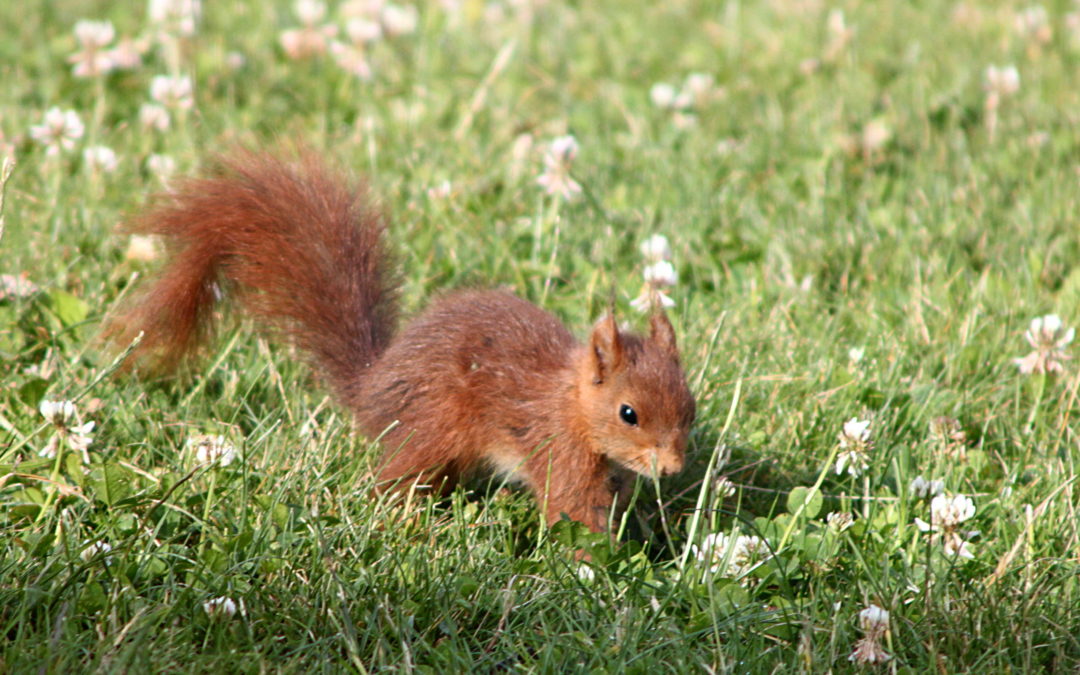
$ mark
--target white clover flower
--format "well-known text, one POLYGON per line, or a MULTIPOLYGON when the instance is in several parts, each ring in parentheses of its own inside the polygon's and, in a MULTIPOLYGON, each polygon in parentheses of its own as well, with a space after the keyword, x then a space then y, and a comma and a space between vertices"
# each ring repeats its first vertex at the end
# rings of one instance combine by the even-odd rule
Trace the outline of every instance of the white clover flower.
POLYGON ((1038 4, 1019 11, 1014 18, 1014 27, 1016 31, 1022 38, 1038 44, 1048 44, 1052 38, 1053 33, 1046 9, 1038 4))
POLYGON ((678 274, 671 262, 667 260, 659 260, 645 267, 643 274, 646 284, 658 288, 675 286, 678 282, 678 274))
POLYGON ((963 495, 951 497, 940 495, 932 500, 930 505, 931 515, 929 524, 918 517, 914 519, 916 527, 923 532, 932 532, 932 539, 941 539, 945 554, 969 559, 974 557, 965 539, 977 535, 979 531, 960 532, 958 528, 960 524, 970 519, 975 514, 975 508, 971 499, 963 495))
POLYGON ((918 475, 909 483, 909 491, 915 496, 921 498, 929 496, 933 497, 941 495, 944 491, 944 482, 940 480, 934 480, 928 481, 922 475, 918 475))
POLYGON ((706 100, 714 91, 714 79, 712 75, 707 73, 692 73, 687 76, 683 86, 683 90, 690 98, 692 104, 699 104, 706 100))
POLYGON ((189 37, 195 34, 197 21, 201 12, 201 0, 149 0, 147 14, 150 21, 162 35, 170 37, 189 37))
POLYGON ((865 356, 865 352, 864 348, 858 347, 853 347, 848 350, 848 358, 852 363, 857 364, 861 362, 865 356))
POLYGON ((211 619, 225 619, 233 617, 237 610, 237 605, 235 601, 227 597, 218 597, 205 601, 202 605, 205 612, 211 619))
POLYGON ((842 451, 838 454, 835 466, 835 473, 838 475, 846 472, 853 477, 857 477, 863 474, 869 467, 869 459, 864 451, 853 449, 842 451))
POLYGON ((826 21, 827 30, 831 36, 844 36, 849 30, 846 24, 845 16, 843 10, 837 9, 832 9, 828 15, 826 21))
POLYGON ((662 307, 667 308, 674 306, 676 302, 666 294, 663 289, 678 284, 678 275, 673 265, 668 260, 659 260, 646 266, 643 272, 645 283, 641 293, 638 297, 631 301, 631 305, 636 309, 643 312, 651 308, 654 304, 658 304, 662 307))
POLYGON ((884 120, 878 118, 870 121, 865 124, 860 135, 859 142, 864 155, 868 156, 872 156, 883 148, 892 137, 892 131, 888 125, 884 120))
POLYGON ((721 499, 733 496, 736 492, 736 485, 726 476, 722 476, 716 480, 713 486, 713 489, 716 496, 721 499))
POLYGON ((75 24, 74 31, 76 38, 80 46, 80 50, 67 59, 73 66, 73 75, 77 77, 90 77, 106 74, 115 67, 110 52, 104 49, 114 39, 115 33, 112 23, 108 21, 96 21, 80 20, 75 24))
POLYGON ((152 78, 150 92, 151 98, 167 108, 185 110, 192 108, 193 104, 193 86, 191 78, 187 76, 177 76, 159 75, 152 78))
POLYGON ((848 512, 831 512, 826 517, 826 521, 829 527, 839 532, 842 532, 854 525, 854 516, 848 512))
POLYGON ((640 250, 644 258, 650 262, 655 262, 663 260, 670 260, 672 257, 672 250, 668 240, 663 234, 653 234, 640 244, 640 250))
POLYGON ((417 9, 413 6, 401 6, 388 3, 382 7, 380 18, 385 32, 388 36, 411 34, 416 31, 419 21, 417 9))
POLYGON ((382 26, 377 22, 363 18, 357 17, 349 19, 346 23, 345 31, 349 38, 353 43, 358 45, 373 42, 379 39, 382 35, 382 26))
POLYGON ((890 613, 887 611, 873 604, 859 613, 859 624, 864 633, 864 637, 857 641, 849 660, 861 665, 881 663, 892 657, 880 646, 880 641, 889 628, 890 613))
POLYGON ((372 78, 373 72, 364 49, 353 44, 346 44, 335 40, 330 43, 330 52, 336 64, 346 72, 362 80, 366 81, 372 78))
POLYGON ((147 168, 162 181, 166 181, 176 170, 176 162, 171 156, 160 154, 152 154, 147 158, 146 163, 147 168))
POLYGON ((326 4, 320 0, 297 0, 294 5, 294 10, 301 23, 305 25, 313 25, 318 23, 325 18, 327 11, 326 4))
POLYGON ((129 38, 122 38, 116 46, 107 52, 111 65, 114 69, 133 70, 142 66, 142 57, 149 48, 149 42, 145 39, 136 40, 129 38))
POLYGON ((426 194, 429 199, 436 200, 443 200, 449 198, 453 191, 451 182, 448 180, 444 180, 426 189, 426 194))
MULTIPOLYGON (((99 540, 91 543, 84 548, 79 554, 81 558, 85 563, 100 555, 106 555, 112 551, 111 545, 104 541, 99 540)), ((111 562, 107 557, 105 562, 111 562)))
POLYGON ((124 257, 128 260, 143 262, 152 262, 158 258, 161 246, 157 237, 153 235, 140 235, 136 234, 131 236, 124 257))
POLYGON ((243 53, 236 51, 229 51, 225 56, 225 64, 229 69, 234 71, 239 70, 246 64, 247 60, 243 53))
POLYGON ((549 147, 549 156, 552 160, 561 164, 570 164, 576 157, 579 147, 575 137, 571 135, 564 135, 553 140, 549 147))
POLYGON ((872 446, 869 428, 870 420, 859 420, 854 416, 844 424, 842 431, 839 435, 840 451, 836 459, 835 472, 839 475, 846 471, 853 477, 857 477, 869 468, 869 451, 872 446))
POLYGON ((58 451, 60 440, 60 436, 54 434, 42 448, 38 452, 39 456, 49 459, 54 459, 56 456, 58 451))
POLYGON ((548 194, 560 196, 568 201, 582 192, 582 188, 570 175, 570 167, 577 155, 578 147, 576 140, 573 136, 568 135, 554 139, 549 145, 544 157, 545 172, 538 177, 537 182, 548 194))
POLYGON ((857 663, 861 665, 882 663, 892 658, 877 641, 864 637, 857 641, 854 650, 849 656, 849 660, 857 663))
POLYGON ((958 525, 974 516, 975 512, 975 507, 971 498, 964 495, 958 495, 951 497, 944 495, 939 495, 932 500, 930 505, 931 513, 931 519, 930 528, 934 530, 953 529, 958 525))
POLYGON ((974 559, 974 555, 970 549, 968 541, 958 532, 949 532, 944 535, 943 540, 943 549, 946 555, 968 559, 974 559))
POLYGON ((656 302, 660 307, 667 309, 675 306, 676 302, 666 293, 646 284, 641 294, 630 302, 631 306, 638 311, 643 312, 649 311, 656 302))
POLYGON ((1030 328, 1025 334, 1025 338, 1034 351, 1024 357, 1013 360, 1023 374, 1044 373, 1060 373, 1064 371, 1063 362, 1072 358, 1064 352, 1075 336, 1075 328, 1065 328, 1058 315, 1051 314, 1031 320, 1030 328))
POLYGON ((39 287, 28 279, 26 273, 18 275, 4 274, 0 274, 0 300, 13 297, 22 298, 31 297, 40 291, 39 287))
POLYGON ((649 93, 650 99, 655 106, 665 109, 673 108, 678 92, 674 86, 668 83, 660 82, 652 86, 649 93))
POLYGON ((41 457, 50 458, 56 458, 61 442, 65 442, 70 449, 79 452, 84 465, 90 463, 88 448, 93 439, 90 435, 96 423, 92 421, 69 429, 59 428, 38 453, 41 457))
POLYGON ((110 21, 101 21, 79 20, 74 27, 74 33, 79 44, 85 48, 92 48, 99 49, 104 47, 111 43, 115 36, 115 31, 113 25, 110 21))
POLYGON ((860 446, 864 447, 870 445, 870 420, 858 420, 855 416, 844 424, 842 431, 839 437, 841 448, 860 446))
POLYGON ((306 58, 326 53, 331 41, 337 34, 337 26, 331 24, 317 25, 326 17, 326 5, 320 0, 297 0, 294 6, 295 11, 301 23, 301 28, 282 31, 279 40, 282 47, 288 57, 295 60, 306 58))
POLYGON ((721 532, 708 534, 704 539, 701 547, 693 545, 692 550, 699 563, 708 565, 708 574, 726 577, 735 578, 743 576, 759 564, 772 556, 765 541, 759 537, 750 535, 731 535, 721 532))
POLYGON ((64 442, 73 450, 80 452, 84 463, 90 463, 88 448, 93 439, 91 435, 96 423, 92 421, 78 425, 74 423, 78 421, 78 411, 73 402, 65 400, 61 401, 42 400, 39 406, 39 412, 56 428, 56 432, 39 452, 40 457, 54 458, 58 451, 60 442, 64 442))
POLYGON ((169 129, 171 122, 171 118, 167 109, 162 105, 150 103, 145 103, 140 106, 139 115, 140 125, 145 129, 163 132, 169 129))
POLYGON ((874 632, 881 633, 888 629, 890 618, 890 612, 872 604, 859 613, 859 623, 861 628, 866 632, 874 632))
POLYGON ((85 164, 93 170, 100 171, 104 173, 111 173, 115 171, 119 164, 115 151, 106 146, 100 145, 86 147, 83 152, 83 159, 85 164))
POLYGON ((36 141, 46 147, 46 156, 57 156, 62 150, 69 151, 73 149, 76 143, 84 134, 84 126, 78 114, 73 110, 62 111, 59 107, 51 107, 45 114, 42 124, 30 127, 30 136, 36 141))
POLYGON ((224 467, 232 463, 237 457, 237 451, 234 445, 221 435, 198 435, 188 439, 188 447, 193 449, 196 461, 201 464, 217 464, 224 467))
POLYGON ((304 27, 297 29, 288 29, 281 32, 279 42, 287 57, 293 60, 299 60, 326 53, 329 44, 327 32, 334 34, 334 30, 324 31, 317 28, 304 27))
POLYGON ((84 463, 90 464, 90 459, 88 453, 88 448, 93 440, 91 434, 95 426, 95 421, 90 421, 81 425, 70 428, 69 433, 66 439, 70 448, 81 453, 84 463))
POLYGON ((1000 67, 993 65, 988 66, 985 72, 985 81, 984 88, 992 95, 1003 97, 1014 94, 1020 89, 1020 76, 1016 66, 1011 65, 1000 67))
POLYGON ((68 427, 77 417, 78 412, 76 406, 72 401, 68 400, 55 401, 44 399, 39 403, 39 411, 49 422, 58 427, 68 427))

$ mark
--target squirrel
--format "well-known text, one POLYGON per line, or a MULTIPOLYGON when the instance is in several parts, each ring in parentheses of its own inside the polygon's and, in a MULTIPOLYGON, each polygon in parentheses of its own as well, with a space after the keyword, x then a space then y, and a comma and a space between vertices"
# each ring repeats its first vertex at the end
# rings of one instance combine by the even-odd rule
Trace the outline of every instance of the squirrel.
POLYGON ((618 511, 629 473, 666 476, 681 470, 696 405, 680 363, 674 329, 661 308, 653 307, 648 337, 621 331, 612 312, 597 321, 583 344, 554 316, 507 291, 466 289, 441 293, 414 319, 398 332, 398 273, 386 240, 387 220, 370 202, 365 185, 333 170, 309 149, 288 160, 266 151, 240 150, 217 158, 208 173, 174 182, 127 224, 132 233, 159 235, 166 245, 166 262, 140 295, 106 323, 105 336, 121 346, 143 332, 134 360, 159 372, 175 368, 208 338, 218 302, 225 299, 297 346, 366 436, 382 439, 375 476, 383 489, 425 484, 446 490, 467 474, 489 470, 526 484, 550 523, 567 516, 596 532, 607 531, 609 515, 618 511))

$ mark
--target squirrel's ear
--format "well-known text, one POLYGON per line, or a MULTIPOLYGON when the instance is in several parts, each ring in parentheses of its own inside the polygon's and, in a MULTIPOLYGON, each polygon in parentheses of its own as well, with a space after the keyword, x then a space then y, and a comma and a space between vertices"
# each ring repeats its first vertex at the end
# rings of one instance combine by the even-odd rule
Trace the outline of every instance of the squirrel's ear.
POLYGON ((593 373, 594 383, 599 384, 608 376, 621 366, 623 358, 623 346, 613 314, 608 314, 594 325, 589 339, 590 349, 593 365, 593 373))
POLYGON ((650 314, 650 325, 651 329, 650 336, 651 340, 661 348, 668 352, 677 356, 678 352, 674 330, 668 318, 662 309, 657 308, 650 314))

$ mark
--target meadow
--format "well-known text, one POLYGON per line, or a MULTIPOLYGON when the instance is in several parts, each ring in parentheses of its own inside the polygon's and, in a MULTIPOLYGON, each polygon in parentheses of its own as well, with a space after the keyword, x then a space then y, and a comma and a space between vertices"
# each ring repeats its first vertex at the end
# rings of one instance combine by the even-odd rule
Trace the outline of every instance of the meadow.
POLYGON ((0 157, 4 157, 0 292, 0 672, 942 672, 1074 672, 1080 668, 1079 373, 1072 327, 1080 323, 1080 88, 1080 5, 1068 2, 773 0, 758 2, 490 0, 249 2, 45 0, 0 4, 0 157), (148 200, 228 147, 303 143, 369 183, 390 220, 408 315, 444 288, 502 285, 558 315, 582 337, 613 300, 620 320, 642 329, 646 320, 633 301, 649 290, 666 295, 699 411, 684 472, 659 481, 639 478, 616 544, 566 520, 548 528, 528 494, 479 477, 447 498, 376 496, 371 490, 377 443, 359 435, 297 352, 242 320, 226 324, 204 358, 177 375, 155 379, 121 371, 124 356, 96 339, 104 318, 160 263, 160 242, 130 237, 119 226, 148 200))

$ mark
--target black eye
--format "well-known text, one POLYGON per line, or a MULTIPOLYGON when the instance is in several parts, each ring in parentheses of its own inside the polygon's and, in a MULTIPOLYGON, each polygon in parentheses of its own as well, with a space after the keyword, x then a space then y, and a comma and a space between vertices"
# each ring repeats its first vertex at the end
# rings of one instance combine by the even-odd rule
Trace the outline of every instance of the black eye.
POLYGON ((619 418, 625 423, 631 426, 637 426, 638 422, 636 413, 633 408, 626 404, 621 404, 619 411, 619 418))

